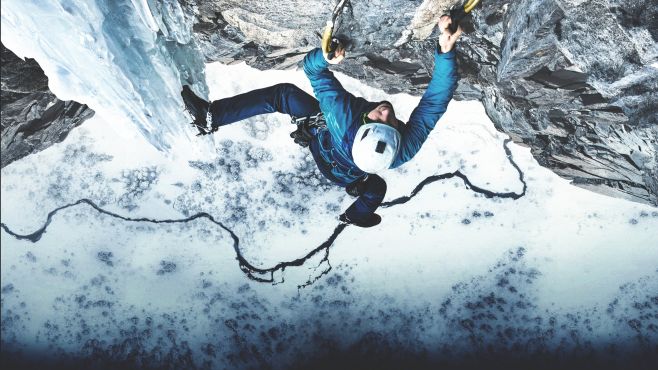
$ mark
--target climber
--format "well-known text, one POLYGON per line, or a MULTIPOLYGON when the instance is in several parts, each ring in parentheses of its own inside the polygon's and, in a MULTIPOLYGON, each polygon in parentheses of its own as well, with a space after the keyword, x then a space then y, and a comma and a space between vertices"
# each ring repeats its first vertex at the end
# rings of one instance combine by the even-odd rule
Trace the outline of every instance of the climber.
POLYGON ((338 218, 343 222, 362 227, 370 227, 379 224, 382 218, 374 212, 383 200, 386 190, 386 183, 377 173, 390 168, 395 168, 408 161, 418 152, 439 119, 444 113, 456 87, 458 80, 454 46, 462 31, 459 27, 454 33, 450 31, 451 18, 443 15, 438 23, 441 33, 435 52, 435 63, 433 75, 426 91, 406 124, 399 120, 390 102, 369 102, 346 91, 328 68, 329 64, 336 64, 343 60, 346 50, 339 44, 333 52, 333 58, 329 58, 329 51, 320 47, 309 52, 304 59, 303 68, 310 81, 317 100, 293 84, 280 84, 208 103, 194 94, 186 85, 183 90, 182 95, 188 109, 195 118, 194 124, 204 134, 215 132, 219 127, 260 114, 278 112, 291 115, 298 128, 291 136, 303 146, 308 145, 315 161, 322 174, 334 183, 345 188, 349 194, 359 198, 338 218))

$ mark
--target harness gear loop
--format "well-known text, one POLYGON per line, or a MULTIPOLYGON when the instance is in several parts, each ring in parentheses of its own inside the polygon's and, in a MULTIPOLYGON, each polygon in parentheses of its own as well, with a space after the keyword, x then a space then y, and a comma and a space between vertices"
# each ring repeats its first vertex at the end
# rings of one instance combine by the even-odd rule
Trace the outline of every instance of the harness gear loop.
POLYGON ((297 126, 296 130, 290 133, 290 137, 294 140, 295 143, 303 147, 308 147, 311 141, 314 137, 313 129, 320 129, 326 127, 326 122, 322 113, 315 114, 317 115, 302 117, 293 117, 291 122, 297 126))

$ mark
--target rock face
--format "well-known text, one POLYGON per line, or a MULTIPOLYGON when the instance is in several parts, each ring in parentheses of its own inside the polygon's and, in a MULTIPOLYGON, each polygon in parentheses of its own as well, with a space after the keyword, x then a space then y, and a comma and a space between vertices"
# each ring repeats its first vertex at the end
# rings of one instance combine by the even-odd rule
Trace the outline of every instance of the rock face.
MULTIPOLYGON (((500 27, 504 33, 498 47, 499 59, 487 71, 481 70, 470 77, 483 93, 483 101, 489 115, 499 128, 530 147, 538 162, 580 186, 610 195, 658 205, 658 104, 658 73, 657 66, 658 48, 654 40, 658 35, 658 20, 656 7, 647 2, 555 1, 521 1, 508 8, 499 25, 492 21, 490 27, 500 27)), ((492 2, 488 2, 479 25, 487 25, 487 20, 497 14, 492 2)), ((472 59, 484 51, 465 43, 466 58, 472 59)), ((484 36, 492 34, 488 29, 484 36)))
MULTIPOLYGON (((650 0, 520 0, 516 1, 484 0, 462 25, 466 31, 458 45, 461 79, 455 99, 479 99, 498 129, 507 133, 515 142, 528 146, 539 163, 580 186, 594 191, 658 206, 658 18, 658 7, 650 0)), ((337 35, 348 42, 348 58, 335 69, 391 93, 422 94, 430 78, 437 35, 435 25, 439 17, 461 0, 348 0, 337 25, 337 35)), ((195 17, 194 38, 208 62, 219 61, 225 63, 246 61, 249 65, 262 69, 283 69, 297 67, 307 51, 319 45, 320 34, 335 2, 315 0, 178 0, 188 16, 195 17)), ((2 165, 63 138, 69 130, 92 113, 75 102, 64 103, 45 93, 44 76, 27 83, 38 87, 41 94, 29 89, 25 92, 11 83, 20 75, 5 71, 5 54, 3 50, 2 165)), ((171 5, 171 0, 148 1, 158 9, 171 5)))
MULTIPOLYGON (((579 186, 617 197, 658 205, 658 34, 658 7, 651 1, 591 0, 523 0, 514 2, 485 0, 463 25, 467 32, 459 42, 458 52, 462 78, 455 99, 480 99, 498 129, 507 133, 517 142, 530 147, 537 161, 579 186)), ((376 1, 351 0, 343 11, 337 34, 349 42, 349 59, 335 69, 392 93, 403 92, 422 94, 430 77, 433 50, 437 35, 434 26, 440 15, 458 2, 453 0, 404 1, 400 0, 376 1)), ((261 69, 289 68, 298 64, 307 51, 319 44, 319 35, 333 7, 333 2, 319 1, 281 0, 276 2, 217 0, 199 2, 195 32, 207 60, 228 63, 242 61, 261 69)))
POLYGON ((1 152, 1 167, 32 153, 38 152, 56 143, 63 141, 71 130, 89 118, 95 113, 85 105, 72 101, 61 101, 48 89, 48 80, 39 66, 34 60, 28 59, 23 61, 2 45, 1 50, 1 80, 2 84, 1 97, 1 123, 2 127, 1 152))

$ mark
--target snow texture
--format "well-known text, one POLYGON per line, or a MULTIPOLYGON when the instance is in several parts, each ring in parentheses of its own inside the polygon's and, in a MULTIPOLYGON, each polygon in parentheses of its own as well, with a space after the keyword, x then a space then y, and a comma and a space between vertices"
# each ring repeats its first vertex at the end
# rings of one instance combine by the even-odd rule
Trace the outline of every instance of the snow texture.
MULTIPOLYGON (((389 186, 381 225, 367 230, 339 224, 337 217, 354 199, 321 177, 307 149, 298 148, 289 137, 289 117, 278 114, 257 117, 222 128, 213 137, 201 137, 166 154, 149 145, 129 117, 106 116, 104 110, 70 134, 68 140, 2 168, 1 210, 2 214, 1 248, 2 363, 69 368, 262 369, 317 368, 437 368, 441 365, 474 365, 488 360, 488 368, 530 361, 547 366, 576 363, 580 368, 622 366, 633 360, 639 369, 655 362, 658 343, 658 208, 601 196, 575 187, 535 162, 528 149, 506 143, 506 137, 495 130, 479 102, 453 102, 418 155, 404 166, 383 174, 389 186)), ((242 64, 229 66, 214 64, 206 66, 211 98, 215 99, 284 81, 312 91, 302 71, 256 71, 242 64)), ((402 119, 407 118, 420 98, 402 94, 390 96, 339 74, 347 90, 374 101, 389 99, 402 119)), ((177 112, 170 123, 186 129, 187 119, 177 112)))

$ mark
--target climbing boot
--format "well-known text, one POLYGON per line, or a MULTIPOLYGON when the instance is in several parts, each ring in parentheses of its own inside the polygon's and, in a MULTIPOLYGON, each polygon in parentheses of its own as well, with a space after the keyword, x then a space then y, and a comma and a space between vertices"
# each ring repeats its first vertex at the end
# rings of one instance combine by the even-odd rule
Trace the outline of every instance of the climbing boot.
POLYGON ((212 122, 212 116, 209 110, 209 103, 195 94, 188 85, 184 85, 181 94, 187 110, 194 118, 194 120, 191 124, 200 132, 196 135, 206 135, 217 131, 217 127, 213 127, 212 122))
POLYGON ((339 220, 342 222, 360 227, 367 228, 372 227, 377 225, 381 222, 381 218, 377 213, 372 213, 367 219, 358 221, 352 220, 344 213, 339 216, 339 220))

